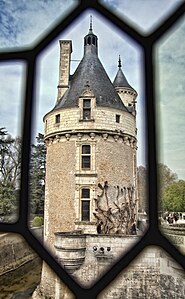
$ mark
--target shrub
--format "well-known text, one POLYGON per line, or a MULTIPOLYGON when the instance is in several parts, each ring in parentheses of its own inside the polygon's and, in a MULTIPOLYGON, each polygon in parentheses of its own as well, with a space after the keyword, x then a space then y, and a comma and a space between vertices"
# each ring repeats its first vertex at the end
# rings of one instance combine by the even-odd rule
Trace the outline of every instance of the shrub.
POLYGON ((39 227, 43 225, 43 217, 35 216, 37 217, 34 217, 32 224, 33 227, 39 227))

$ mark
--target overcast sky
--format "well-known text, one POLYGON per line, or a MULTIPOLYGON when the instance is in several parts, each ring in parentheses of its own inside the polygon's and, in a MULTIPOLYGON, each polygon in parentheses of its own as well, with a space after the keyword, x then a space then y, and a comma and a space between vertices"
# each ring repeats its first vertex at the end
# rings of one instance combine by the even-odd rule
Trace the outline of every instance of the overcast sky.
MULTIPOLYGON (((87 11, 52 43, 45 50, 39 57, 37 71, 37 91, 36 96, 37 106, 34 123, 33 135, 43 131, 43 125, 42 121, 44 114, 54 107, 57 95, 59 52, 59 39, 71 39, 73 44, 72 60, 81 60, 83 56, 83 37, 88 33, 90 13, 93 17, 93 31, 98 37, 99 57, 111 80, 114 80, 117 70, 117 63, 119 54, 122 60, 122 69, 129 83, 138 92, 137 107, 138 147, 138 165, 145 165, 143 140, 144 132, 144 111, 145 101, 143 93, 142 52, 141 48, 132 40, 116 29, 96 12, 92 11, 87 11)), ((159 129, 160 152, 159 161, 167 165, 181 178, 185 179, 185 109, 183 104, 185 91, 185 61, 184 57, 185 49, 185 22, 183 18, 172 31, 160 41, 156 49, 156 86, 157 96, 156 101, 159 129)), ((0 18, 1 22, 0 43, 0 49, 25 46, 37 41, 47 29, 51 25, 60 17, 66 13, 69 8, 74 8, 76 1, 64 1, 58 0, 48 1, 44 0, 10 1, 0 1, 0 18)), ((9 133, 15 136, 21 134, 22 99, 24 84, 25 65, 18 62, 0 64, 0 80, 1 84, 0 95, 0 127, 5 127, 9 133)), ((116 13, 122 16, 141 33, 146 34, 154 30, 165 17, 183 1, 171 0, 137 0, 127 1, 122 0, 112 1, 101 1, 107 4, 116 13)), ((79 61, 71 61, 71 74, 76 68, 79 61)))

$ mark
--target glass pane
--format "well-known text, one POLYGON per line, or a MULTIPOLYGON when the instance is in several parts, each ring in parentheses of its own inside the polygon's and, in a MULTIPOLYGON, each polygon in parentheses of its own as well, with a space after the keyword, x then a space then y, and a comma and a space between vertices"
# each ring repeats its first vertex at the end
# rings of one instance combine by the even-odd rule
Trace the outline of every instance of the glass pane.
POLYGON ((184 99, 185 84, 184 80, 185 74, 184 60, 185 46, 185 42, 182 38, 185 28, 185 18, 183 17, 173 28, 173 29, 158 42, 156 50, 156 91, 158 100, 156 104, 157 112, 158 151, 159 152, 158 159, 159 193, 159 214, 161 226, 161 230, 172 240, 176 239, 175 245, 181 250, 182 244, 181 239, 185 236, 184 227, 185 221, 183 218, 183 214, 185 211, 185 160, 184 150, 185 146, 185 106, 183 105, 184 99))
POLYGON ((0 93, 0 164, 0 221, 9 222, 15 221, 17 217, 17 212, 19 197, 20 181, 21 161, 22 123, 23 101, 23 96, 22 92, 24 91, 23 87, 25 75, 25 67, 24 63, 0 63, 0 79, 2 87, 0 93))
POLYGON ((82 154, 90 154, 90 145, 83 145, 82 148, 82 154))
POLYGON ((5 48, 20 47, 25 46, 37 40, 47 33, 56 23, 59 19, 59 18, 63 19, 78 3, 78 1, 70 0, 65 0, 61 1, 55 0, 53 1, 1 1, 0 6, 1 31, 0 38, 1 42, 0 44, 0 48, 4 49, 5 48))
POLYGON ((1 243, 0 253, 1 257, 0 270, 0 298, 10 298, 15 295, 18 298, 30 298, 36 287, 39 284, 41 275, 42 262, 40 258, 28 245, 24 239, 20 235, 12 233, 8 233, 0 235, 1 243))
POLYGON ((91 115, 91 110, 89 109, 83 109, 83 119, 90 119, 91 115))
POLYGON ((89 170, 90 166, 90 156, 83 156, 82 159, 82 168, 88 168, 89 170))
POLYGON ((83 103, 83 107, 86 108, 90 108, 90 106, 91 100, 87 99, 84 99, 83 103))
POLYGON ((82 189, 82 198, 90 198, 90 190, 88 189, 82 189))
POLYGON ((90 220, 89 215, 90 217, 90 201, 84 201, 83 199, 82 204, 82 221, 88 221, 90 220))
MULTIPOLYGON (((145 211, 138 212, 136 208, 142 204, 137 192, 137 165, 143 165, 146 169, 145 156, 145 102, 143 90, 142 67, 142 51, 127 35, 111 26, 108 22, 93 11, 93 31, 98 37, 98 44, 84 45, 84 38, 89 32, 90 12, 86 12, 70 26, 66 32, 59 37, 64 42, 55 41, 39 56, 37 72, 37 97, 33 133, 33 138, 44 131, 43 117, 47 129, 44 134, 45 144, 47 149, 46 158, 44 229, 43 235, 44 243, 52 253, 78 282, 88 287, 122 255, 126 253, 141 237, 145 230, 148 219, 145 211), (94 122, 80 122, 80 112, 79 99, 83 94, 83 100, 95 93, 95 102, 93 114, 94 122), (81 279, 81 273, 87 266, 90 258, 101 267, 101 251, 103 241, 107 249, 102 272, 98 270, 89 282, 84 271, 81 279), (81 189, 85 186, 91 186, 92 198, 92 213, 84 208, 84 219, 92 219, 91 223, 82 223, 81 189), (121 73, 126 83, 123 87, 124 92, 121 93, 122 88, 113 84, 117 72, 121 73), (97 229, 100 223, 98 216, 104 217, 103 227, 106 234, 97 233, 97 229), (62 126, 58 127, 54 125, 54 116, 59 113, 62 120, 62 126), (93 47, 93 61, 91 58, 80 60, 84 55, 91 55, 86 47, 93 47), (72 249, 68 256, 64 257, 64 245, 72 249), (62 78, 66 84, 61 88, 57 82, 62 78), (115 118, 116 114, 120 115, 121 123, 116 123, 115 118), (90 63, 88 68, 82 69, 83 63, 90 63), (122 59, 122 66, 118 66, 119 54, 122 59), (75 256, 68 265, 72 251, 75 256), (76 255, 77 251, 80 263, 76 264, 76 255), (58 98, 57 86, 62 89, 58 98), (94 255, 93 248, 96 244, 98 249, 94 255), (136 236, 134 228, 137 222, 136 236), (139 228, 139 221, 144 225, 139 228), (135 101, 138 92, 137 105, 135 101), (85 257, 89 252, 91 257, 85 257), (137 120, 135 117, 137 108, 137 120), (123 233, 123 238, 119 237, 123 233)), ((47 270, 43 270, 43 277, 50 276, 47 270)), ((48 284, 43 279, 43 285, 48 284)), ((48 297, 53 295, 47 293, 48 297)))
POLYGON ((185 280, 184 269, 169 255, 165 251, 158 247, 153 247, 151 246, 146 248, 131 262, 127 268, 123 271, 98 295, 97 299, 118 298, 163 298, 184 298, 185 286, 185 280))
POLYGON ((179 5, 184 1, 182 0, 160 0, 162 1, 154 0, 147 1, 139 0, 134 0, 130 1, 124 0, 100 0, 100 2, 108 8, 112 12, 122 18, 137 30, 141 31, 143 33, 149 33, 155 30, 171 13, 177 9, 179 5))

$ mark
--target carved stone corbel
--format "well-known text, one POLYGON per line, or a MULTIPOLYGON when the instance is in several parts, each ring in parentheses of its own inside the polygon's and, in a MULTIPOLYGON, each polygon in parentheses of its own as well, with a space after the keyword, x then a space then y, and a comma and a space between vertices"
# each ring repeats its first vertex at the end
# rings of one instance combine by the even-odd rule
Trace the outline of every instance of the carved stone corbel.
POLYGON ((119 139, 119 135, 114 135, 114 140, 117 142, 119 139))
POLYGON ((94 133, 90 133, 90 136, 92 140, 95 138, 96 134, 94 133))
POLYGON ((106 140, 108 139, 108 135, 109 134, 105 133, 103 134, 102 135, 103 139, 106 140))
POLYGON ((68 142, 71 136, 71 134, 67 134, 69 133, 65 134, 66 140, 67 138, 68 142))

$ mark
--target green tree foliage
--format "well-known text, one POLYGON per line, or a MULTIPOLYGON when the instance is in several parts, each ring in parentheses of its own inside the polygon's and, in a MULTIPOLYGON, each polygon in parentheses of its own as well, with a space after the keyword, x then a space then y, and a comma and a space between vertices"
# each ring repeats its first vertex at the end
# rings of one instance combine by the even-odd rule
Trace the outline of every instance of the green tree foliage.
POLYGON ((17 197, 16 199, 17 190, 19 187, 20 170, 21 160, 21 141, 19 137, 15 138, 15 139, 10 136, 4 128, 0 128, 0 217, 6 218, 6 216, 14 215, 17 205, 17 197))
POLYGON ((42 135, 40 132, 36 138, 36 145, 32 144, 31 153, 30 174, 30 192, 31 212, 34 214, 43 214, 44 207, 44 203, 45 181, 45 168, 46 150, 43 133, 42 135))
POLYGON ((180 180, 176 182, 167 187, 164 192, 163 197, 163 205, 165 210, 177 212, 181 212, 185 211, 185 182, 184 180, 180 180))
POLYGON ((165 205, 164 204, 164 193, 166 189, 167 188, 178 180, 177 174, 172 171, 168 166, 161 163, 160 162, 157 166, 158 174, 158 188, 159 204, 159 210, 161 211, 165 211, 166 209, 165 205))
POLYGON ((158 166, 158 175, 159 181, 158 179, 159 187, 159 193, 162 197, 162 195, 166 188, 175 182, 178 178, 176 173, 172 172, 172 170, 167 166, 161 163, 159 163, 158 166))

